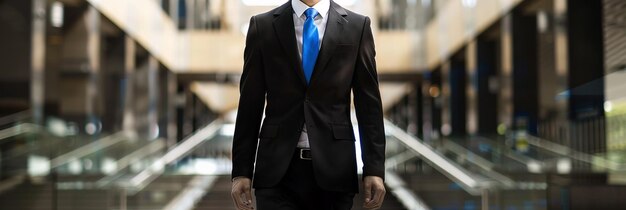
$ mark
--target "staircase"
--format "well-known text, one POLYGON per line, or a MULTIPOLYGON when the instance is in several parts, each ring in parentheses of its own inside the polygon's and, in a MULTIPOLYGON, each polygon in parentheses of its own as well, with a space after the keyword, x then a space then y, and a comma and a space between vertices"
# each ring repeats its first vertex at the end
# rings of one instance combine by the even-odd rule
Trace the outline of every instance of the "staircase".
MULTIPOLYGON (((228 176, 223 176, 217 179, 213 186, 197 204, 194 210, 235 210, 230 194, 231 190, 231 182, 228 176)), ((383 206, 380 210, 403 210, 405 209, 399 201, 389 193, 388 193, 385 198, 383 206)), ((356 195, 354 201, 353 210, 365 210, 362 206, 364 199, 362 193, 356 195)))

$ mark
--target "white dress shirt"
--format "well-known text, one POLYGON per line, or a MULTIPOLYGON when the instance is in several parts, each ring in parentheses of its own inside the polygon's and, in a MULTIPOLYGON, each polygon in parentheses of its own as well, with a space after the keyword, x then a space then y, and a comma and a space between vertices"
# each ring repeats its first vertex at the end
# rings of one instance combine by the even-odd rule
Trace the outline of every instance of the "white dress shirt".
MULTIPOLYGON (((306 16, 304 13, 307 9, 312 8, 307 5, 299 0, 291 0, 292 7, 294 12, 293 15, 294 24, 297 43, 300 58, 302 58, 303 32, 303 27, 306 20, 306 16)), ((312 7, 320 14, 314 18, 314 23, 318 29, 320 48, 321 48, 322 41, 326 30, 326 25, 328 21, 328 17, 330 6, 330 0, 321 0, 312 7)), ((298 148, 310 148, 309 139, 307 134, 306 125, 304 125, 299 141, 297 145, 298 148)))

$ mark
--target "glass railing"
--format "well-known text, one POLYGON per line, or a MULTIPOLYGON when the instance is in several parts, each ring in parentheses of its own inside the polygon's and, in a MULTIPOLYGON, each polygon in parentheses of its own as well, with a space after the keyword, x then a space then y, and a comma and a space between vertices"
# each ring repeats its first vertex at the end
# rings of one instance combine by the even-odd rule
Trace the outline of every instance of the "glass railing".
POLYGON ((109 209, 163 209, 168 206, 174 206, 191 205, 197 202, 214 181, 218 175, 230 173, 230 155, 224 152, 230 150, 230 137, 221 135, 224 125, 219 121, 215 121, 167 149, 165 139, 157 139, 152 141, 129 138, 121 133, 108 136, 98 141, 76 149, 57 159, 68 159, 54 169, 56 176, 54 180, 59 197, 55 205, 62 209, 83 209, 85 205, 97 206, 109 209), (90 204, 81 201, 93 200, 93 197, 102 197, 101 201, 90 204), (226 150, 220 149, 224 143, 228 144, 226 150))
POLYGON ((141 171, 142 163, 147 166, 153 162, 150 158, 157 159, 154 155, 165 150, 165 142, 161 139, 151 141, 134 137, 123 132, 111 134, 101 133, 97 135, 88 135, 62 134, 51 132, 51 128, 32 124, 27 122, 15 122, 10 127, 0 130, 0 169, 0 206, 12 209, 35 209, 35 206, 60 209, 85 209, 85 205, 101 207, 108 207, 114 199, 109 196, 111 192, 108 187, 113 179, 109 177, 130 168, 141 171), (27 201, 33 196, 40 198, 37 202, 27 201), (81 198, 94 203, 80 203, 81 198))
POLYGON ((5 139, 7 146, 3 152, 3 164, 13 165, 10 170, 15 171, 12 173, 20 173, 22 169, 30 176, 46 176, 53 172, 58 173, 65 173, 68 167, 75 170, 91 169, 91 168, 99 165, 92 162, 90 162, 88 156, 96 154, 103 151, 107 148, 125 140, 121 135, 117 134, 101 138, 94 138, 90 136, 56 136, 48 132, 42 127, 30 124, 21 124, 12 128, 24 127, 30 127, 30 131, 5 139), (77 163, 79 167, 74 167, 77 163))

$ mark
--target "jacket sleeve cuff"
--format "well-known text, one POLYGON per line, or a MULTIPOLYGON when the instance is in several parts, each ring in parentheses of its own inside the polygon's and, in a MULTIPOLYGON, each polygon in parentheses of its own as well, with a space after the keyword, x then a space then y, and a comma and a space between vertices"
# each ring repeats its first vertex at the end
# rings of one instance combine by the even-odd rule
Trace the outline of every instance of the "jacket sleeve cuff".
POLYGON ((235 178, 242 177, 246 177, 252 179, 253 175, 253 173, 252 171, 248 172, 241 171, 237 170, 233 170, 232 174, 231 175, 231 180, 234 180, 235 178))
POLYGON ((248 178, 250 177, 242 176, 236 176, 238 177, 233 177, 231 180, 231 182, 233 182, 237 179, 242 178, 248 178))
POLYGON ((368 176, 375 176, 379 177, 384 180, 385 180, 385 170, 383 169, 364 169, 363 172, 363 179, 368 176))

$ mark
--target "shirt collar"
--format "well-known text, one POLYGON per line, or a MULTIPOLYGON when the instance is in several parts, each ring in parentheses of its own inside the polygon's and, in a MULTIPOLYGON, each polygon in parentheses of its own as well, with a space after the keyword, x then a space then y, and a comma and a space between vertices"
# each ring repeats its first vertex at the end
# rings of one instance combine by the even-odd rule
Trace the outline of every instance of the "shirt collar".
MULTIPOLYGON (((327 15, 330 8, 330 0, 320 0, 317 4, 312 7, 313 8, 319 13, 320 17, 325 18, 326 18, 327 15)), ((304 12, 310 7, 304 3, 299 0, 291 0, 291 4, 294 12, 298 17, 302 17, 304 12)))

